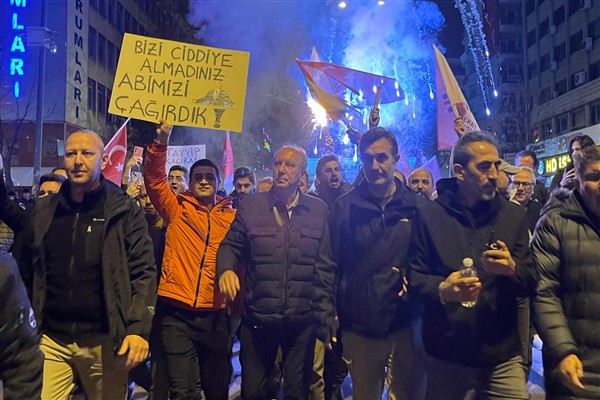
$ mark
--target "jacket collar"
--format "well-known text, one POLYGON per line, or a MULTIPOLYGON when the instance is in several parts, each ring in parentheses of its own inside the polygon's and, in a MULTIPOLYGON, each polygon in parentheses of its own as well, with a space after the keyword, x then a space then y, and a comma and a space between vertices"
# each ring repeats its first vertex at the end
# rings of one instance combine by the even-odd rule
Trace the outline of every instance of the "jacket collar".
MULTIPOLYGON (((408 189, 399 179, 393 178, 396 185, 396 189, 391 200, 386 206, 386 208, 393 205, 409 208, 415 207, 417 202, 417 195, 408 189)), ((380 199, 374 197, 369 190, 367 181, 363 180, 355 189, 361 198, 365 199, 369 204, 380 209, 380 199)))
POLYGON ((503 205, 503 203, 508 201, 501 196, 497 195, 491 201, 480 201, 476 204, 474 209, 470 209, 465 206, 462 201, 459 194, 459 185, 457 179, 455 178, 447 178, 440 180, 436 186, 438 193, 438 197, 436 201, 449 212, 459 219, 463 225, 477 227, 484 226, 491 222, 496 216, 503 205))
MULTIPOLYGON (((302 208, 307 210, 311 210, 308 204, 308 198, 312 197, 304 193, 299 189, 297 190, 298 198, 298 204, 293 208, 302 208)), ((280 201, 276 199, 274 194, 273 187, 267 194, 267 198, 269 209, 272 209, 280 201)))

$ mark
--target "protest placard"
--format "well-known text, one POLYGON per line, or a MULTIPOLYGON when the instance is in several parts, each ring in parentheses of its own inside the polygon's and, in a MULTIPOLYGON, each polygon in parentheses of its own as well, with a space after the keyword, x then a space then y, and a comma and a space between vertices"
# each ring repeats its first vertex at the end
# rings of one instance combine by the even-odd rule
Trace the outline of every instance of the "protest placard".
POLYGON ((180 165, 186 167, 189 173, 191 167, 195 161, 206 158, 206 145, 201 144, 199 145, 168 146, 167 152, 166 171, 168 172, 172 165, 180 165))
POLYGON ((249 52, 220 49, 130 34, 125 33, 110 101, 109 113, 154 122, 163 119, 174 125, 236 131, 240 132, 242 128, 249 59, 249 52))

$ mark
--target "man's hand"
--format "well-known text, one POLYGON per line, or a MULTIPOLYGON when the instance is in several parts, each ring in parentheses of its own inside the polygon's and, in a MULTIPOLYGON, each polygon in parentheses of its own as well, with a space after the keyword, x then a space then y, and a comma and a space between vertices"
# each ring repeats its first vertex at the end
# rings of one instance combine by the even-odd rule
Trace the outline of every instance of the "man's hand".
POLYGON ((480 294, 482 285, 478 277, 461 277, 461 271, 455 271, 448 276, 445 281, 440 284, 439 288, 441 300, 445 302, 458 302, 477 301, 480 294))
POLYGON ((339 327, 339 320, 337 316, 334 317, 330 317, 322 324, 317 327, 316 332, 316 337, 324 343, 325 347, 329 350, 332 350, 333 344, 337 343, 337 334, 339 327))
MULTIPOLYGON (((405 275, 403 275, 402 278, 402 288, 400 292, 398 292, 398 296, 401 297, 402 297, 408 293, 408 281, 405 275)), ((392 269, 394 272, 402 274, 402 271, 398 268, 394 266, 392 269)))
POLYGON ((120 361, 125 369, 131 369, 143 362, 147 359, 149 352, 149 345, 147 341, 138 335, 127 335, 124 339, 117 355, 121 357, 120 361))
POLYGON ((169 141, 169 138, 172 131, 172 126, 165 120, 160 120, 160 124, 158 128, 156 130, 156 140, 160 143, 166 145, 168 145, 169 141))
POLYGON ((462 119, 461 117, 456 117, 454 120, 454 129, 459 136, 459 137, 462 136, 467 133, 467 127, 465 123, 462 119))
POLYGON ((130 197, 135 198, 139 196, 141 192, 141 188, 142 182, 137 178, 135 178, 128 187, 126 191, 126 192, 130 197))
POLYGON ((132 170, 130 169, 134 166, 141 166, 141 165, 143 161, 143 157, 133 155, 127 162, 125 166, 125 170, 132 170))
POLYGON ((569 388, 576 391, 580 389, 585 389, 584 385, 582 384, 580 380, 584 375, 582 363, 576 355, 570 354, 561 360, 554 372, 562 383, 569 388))
POLYGON ((359 131, 355 129, 350 126, 348 126, 346 133, 349 137, 350 141, 353 145, 358 145, 359 140, 362 135, 359 131))
POLYGON ((509 276, 516 276, 516 265, 505 243, 497 239, 496 243, 500 249, 498 250, 488 250, 484 252, 481 257, 482 266, 486 270, 495 274, 509 276))
POLYGON ((231 270, 226 270, 221 276, 219 280, 219 288, 221 293, 225 295, 228 302, 233 302, 237 294, 240 289, 240 284, 239 279, 236 273, 231 270))
POLYGON ((574 168, 572 168, 564 173, 562 178, 560 182, 560 186, 563 187, 569 185, 573 183, 575 179, 575 172, 574 168))
POLYGON ((380 122, 380 112, 379 107, 374 107, 371 111, 370 115, 369 116, 369 129, 377 128, 380 122))

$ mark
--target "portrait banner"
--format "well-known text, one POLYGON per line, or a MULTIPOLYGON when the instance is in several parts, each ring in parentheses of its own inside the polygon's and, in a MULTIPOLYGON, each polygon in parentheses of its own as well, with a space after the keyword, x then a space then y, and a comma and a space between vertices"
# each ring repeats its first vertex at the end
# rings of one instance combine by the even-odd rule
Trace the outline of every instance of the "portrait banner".
POLYGON ((249 52, 221 49, 130 34, 126 33, 124 36, 108 112, 118 115, 154 122, 163 119, 174 125, 206 128, 241 132, 243 119, 249 60, 249 52))

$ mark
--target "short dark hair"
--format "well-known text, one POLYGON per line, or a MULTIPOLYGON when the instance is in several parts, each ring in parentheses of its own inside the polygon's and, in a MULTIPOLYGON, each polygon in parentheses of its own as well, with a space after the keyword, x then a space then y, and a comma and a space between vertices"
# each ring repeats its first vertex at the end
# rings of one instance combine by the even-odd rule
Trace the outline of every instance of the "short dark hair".
POLYGON ((464 167, 468 164, 472 157, 471 153, 467 150, 467 146, 472 143, 481 142, 489 143, 490 144, 497 148, 497 144, 493 137, 485 132, 479 131, 474 131, 465 134, 461 136, 454 146, 452 151, 453 157, 453 162, 461 165, 464 167))
POLYGON ((316 170, 316 172, 315 170, 317 177, 321 172, 322 168, 328 163, 332 161, 333 161, 337 162, 341 169, 341 164, 338 156, 334 154, 329 154, 320 158, 317 163, 316 170))
POLYGON ((522 150, 516 154, 515 159, 529 156, 530 157, 531 157, 534 163, 534 167, 535 165, 536 169, 539 162, 535 152, 534 152, 530 150, 522 150))
POLYGON ((593 146, 588 146, 582 149, 574 155, 574 162, 576 174, 580 179, 583 175, 583 171, 587 168, 589 164, 594 163, 600 161, 600 149, 595 145, 593 146))
POLYGON ((398 143, 396 138, 394 134, 389 130, 381 127, 377 127, 369 130, 362 135, 359 142, 359 152, 362 157, 366 148, 376 141, 380 139, 386 139, 390 144, 392 148, 392 155, 394 156, 398 155, 398 143))
POLYGON ((61 166, 57 166, 52 169, 52 174, 56 174, 54 173, 58 170, 65 170, 66 172, 66 167, 61 166))
POLYGON ((31 189, 27 188, 24 188, 22 192, 23 194, 27 193, 31 193, 31 189))
POLYGON ((62 184, 66 181, 66 178, 62 175, 51 173, 47 174, 45 174, 40 177, 39 186, 47 182, 56 182, 62 184))
POLYGON ((237 168, 234 172, 233 180, 234 184, 238 179, 247 177, 254 186, 255 182, 255 175, 251 168, 246 166, 242 166, 237 168))
POLYGON ((169 170, 169 174, 173 171, 180 171, 184 172, 184 175, 188 176, 188 172, 187 168, 181 165, 172 165, 169 170))
POLYGON ((206 166, 211 167, 215 170, 217 181, 220 181, 220 171, 216 164, 212 161, 209 159, 200 159, 193 163, 191 167, 190 168, 190 181, 192 177, 194 169, 199 166, 206 166))

